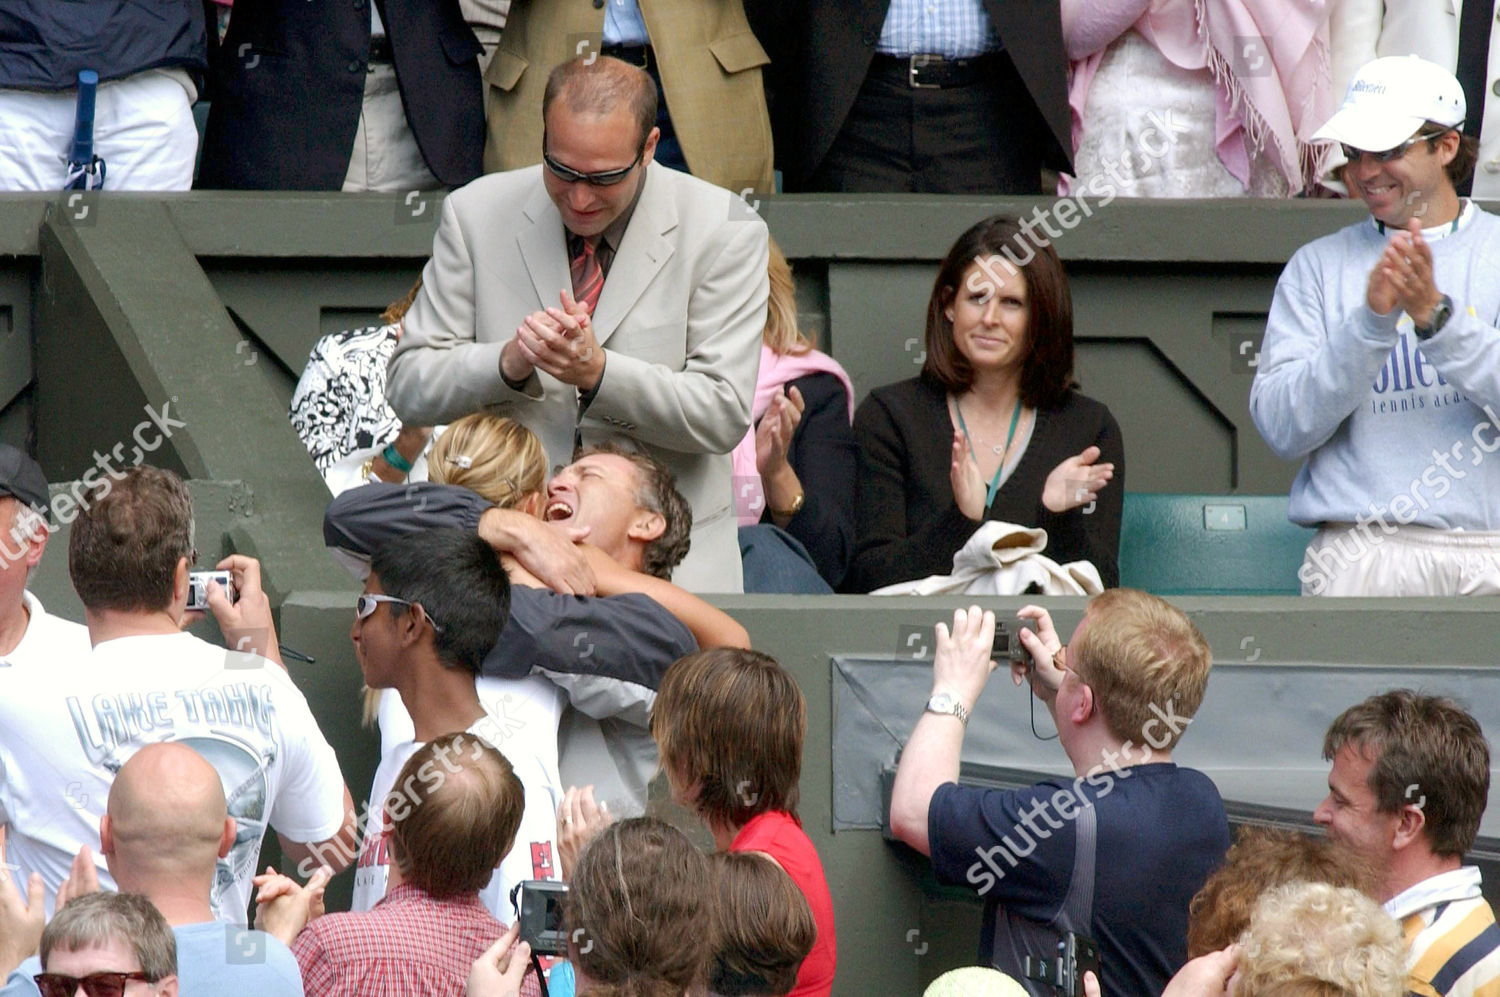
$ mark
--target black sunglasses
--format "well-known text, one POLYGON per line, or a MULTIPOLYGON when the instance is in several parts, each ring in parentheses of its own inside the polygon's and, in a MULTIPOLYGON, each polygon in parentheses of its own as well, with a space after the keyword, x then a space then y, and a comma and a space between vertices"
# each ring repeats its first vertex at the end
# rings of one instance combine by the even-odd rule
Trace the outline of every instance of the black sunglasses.
POLYGON ((1370 156, 1378 163, 1387 163, 1402 158, 1409 150, 1420 142, 1435 139, 1441 136, 1451 129, 1446 129, 1435 133, 1427 134, 1420 134, 1388 150, 1377 152, 1357 149, 1347 144, 1340 143, 1340 149, 1347 160, 1351 163, 1357 162, 1364 156, 1370 156))
POLYGON ((80 978, 61 974, 47 973, 35 974, 34 979, 42 997, 73 997, 81 984, 87 997, 122 997, 129 981, 153 982, 143 972, 97 972, 80 978))
POLYGON ((586 173, 574 170, 560 163, 544 151, 543 156, 544 162, 553 175, 567 183, 576 183, 580 182, 595 186, 605 187, 619 184, 640 164, 643 153, 642 149, 628 167, 592 173, 586 173))
POLYGON ((543 161, 555 177, 567 183, 576 183, 580 182, 595 186, 607 187, 619 184, 640 164, 643 158, 646 141, 644 137, 631 164, 625 167, 592 173, 586 173, 575 170, 561 163, 546 152, 547 138, 544 130, 543 143, 543 161))

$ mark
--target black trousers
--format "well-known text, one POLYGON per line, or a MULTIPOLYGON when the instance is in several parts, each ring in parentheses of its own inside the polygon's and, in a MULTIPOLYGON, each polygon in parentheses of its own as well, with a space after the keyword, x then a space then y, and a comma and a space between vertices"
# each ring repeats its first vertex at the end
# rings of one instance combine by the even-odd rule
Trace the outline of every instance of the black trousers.
POLYGON ((973 84, 940 89, 911 88, 904 73, 876 61, 836 139, 806 188, 813 191, 1003 194, 1040 194, 1044 123, 1010 58, 1002 53, 993 60, 994 70, 973 84))

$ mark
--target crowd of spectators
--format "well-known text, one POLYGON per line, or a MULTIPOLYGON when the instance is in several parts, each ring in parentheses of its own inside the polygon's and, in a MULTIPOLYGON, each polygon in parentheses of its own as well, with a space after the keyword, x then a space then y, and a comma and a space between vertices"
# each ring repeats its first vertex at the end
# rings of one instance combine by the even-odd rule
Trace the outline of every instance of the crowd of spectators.
POLYGON ((1477 722, 1453 701, 1400 689, 1352 705, 1328 730, 1329 794, 1313 816, 1328 840, 1252 832, 1233 844, 1218 788, 1172 755, 1207 692, 1212 653, 1188 614, 1155 596, 1117 586, 1126 458, 1119 424, 1075 382, 1069 281, 1055 249, 1014 218, 988 217, 960 234, 938 270, 928 305, 921 374, 857 398, 849 373, 799 331, 791 267, 737 191, 810 190, 1039 193, 1048 166, 1076 189, 1123 182, 1115 195, 1302 195, 1347 183, 1373 217, 1300 251, 1279 284, 1250 408, 1273 449, 1304 459, 1291 515, 1321 526, 1301 578, 1312 594, 1478 592, 1500 587, 1490 495, 1421 477, 1433 516, 1360 527, 1380 557, 1345 553, 1363 506, 1487 399, 1496 400, 1489 216, 1461 196, 1479 154, 1471 80, 1407 55, 1361 65, 1337 114, 1327 74, 1341 21, 1321 5, 1292 5, 1261 72, 1246 65, 1245 29, 1289 5, 1263 2, 1060 4, 702 1, 668 14, 652 1, 326 4, 237 0, 220 37, 216 12, 183 3, 120 2, 109 31, 35 3, 0 18, 0 114, 21 126, 7 187, 46 189, 79 69, 101 74, 96 145, 122 189, 181 189, 196 88, 211 82, 201 186, 412 191, 450 187, 422 279, 372 327, 320 340, 292 400, 291 421, 332 492, 324 540, 361 583, 349 636, 382 754, 362 812, 312 709, 286 669, 257 560, 238 553, 216 563, 233 583, 198 585, 192 499, 173 472, 141 465, 79 483, 67 561, 86 625, 52 617, 25 588, 52 531, 47 479, 21 451, 0 447, 0 752, 0 962, 6 997, 156 993, 830 995, 838 973, 835 899, 798 809, 808 709, 793 676, 701 593, 752 591, 1062 593, 1094 597, 1066 645, 1042 606, 1026 605, 1010 676, 1049 712, 1072 774, 1013 791, 959 785, 964 732, 996 662, 994 615, 974 607, 937 626, 931 694, 901 754, 889 805, 892 833, 985 903, 974 977, 937 982, 934 992, 1050 992, 1030 964, 1070 937, 1098 948, 1084 991, 1114 995, 1491 993, 1500 977, 1500 933, 1467 853, 1488 800, 1490 752, 1477 722), (1393 435, 1378 395, 1400 376, 1393 352, 1418 350, 1468 405, 1393 435), (536 881, 565 881, 559 958, 544 963, 521 936, 518 901, 536 881), (712 860, 682 830, 648 815, 655 774, 713 843, 712 860), (354 910, 325 913, 326 883, 352 867, 354 910), (1160 157, 1127 147, 1145 126, 1171 133, 1160 157), (224 646, 183 632, 206 609, 224 646), (260 869, 268 829, 287 865, 260 869), (1183 117, 1142 125, 1155 100, 1183 117), (45 59, 5 58, 38 41, 45 59))
MULTIPOLYGON (((1283 197, 1341 192, 1339 151, 1314 137, 1362 64, 1377 56, 1416 54, 1462 74, 1471 109, 1469 134, 1480 135, 1500 56, 1487 57, 1494 17, 1367 0, 1329 3, 1223 0, 1191 5, 1155 0, 1064 1, 1019 9, 996 0, 807 0, 703 0, 680 10, 649 0, 577 5, 557 0, 461 0, 365 2, 307 6, 299 0, 179 0, 54 8, 43 0, 25 0, 0 21, 0 112, 10 126, 0 189, 59 190, 66 177, 80 70, 99 74, 96 150, 108 165, 108 189, 183 190, 195 185, 195 100, 209 106, 198 188, 414 191, 458 187, 485 173, 536 165, 543 142, 541 107, 549 68, 578 54, 621 58, 647 71, 658 94, 659 162, 735 191, 843 191, 1032 194, 1059 188, 1148 197, 1283 197)), ((1496 188, 1497 136, 1486 136, 1480 195, 1496 188)))

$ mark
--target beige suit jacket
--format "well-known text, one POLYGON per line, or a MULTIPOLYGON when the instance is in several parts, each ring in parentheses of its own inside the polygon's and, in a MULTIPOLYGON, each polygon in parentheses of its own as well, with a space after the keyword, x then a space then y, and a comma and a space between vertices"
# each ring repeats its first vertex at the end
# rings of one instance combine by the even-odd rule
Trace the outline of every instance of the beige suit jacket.
MULTIPOLYGON (((657 59, 665 98, 686 161, 694 175, 733 191, 773 191, 772 140, 761 69, 770 60, 751 30, 741 0, 638 0, 657 59)), ((579 54, 597 52, 602 45, 604 10, 586 0, 514 0, 499 45, 484 74, 488 85, 485 171, 512 170, 542 161, 542 99, 548 74, 555 66, 579 54)))
POLYGON ((560 290, 571 287, 563 224, 541 181, 541 166, 482 177, 447 196, 421 290, 404 320, 404 332, 388 370, 387 399, 404 422, 435 426, 484 407, 518 419, 538 434, 553 464, 569 461, 576 422, 585 445, 623 436, 642 444, 675 472, 679 489, 693 509, 692 547, 673 580, 694 591, 742 590, 729 452, 748 430, 768 294, 766 225, 732 193, 653 163, 592 317, 595 335, 606 352, 606 367, 598 392, 580 422, 577 390, 538 371, 522 393, 507 387, 498 370, 501 349, 529 313, 558 303, 560 290))

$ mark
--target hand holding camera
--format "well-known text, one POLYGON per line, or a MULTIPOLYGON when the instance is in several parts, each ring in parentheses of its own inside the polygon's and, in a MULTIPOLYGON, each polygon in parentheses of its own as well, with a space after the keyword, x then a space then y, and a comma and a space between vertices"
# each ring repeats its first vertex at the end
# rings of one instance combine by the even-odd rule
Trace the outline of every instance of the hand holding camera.
POLYGON ((262 588, 259 561, 236 553, 220 561, 212 572, 190 572, 188 611, 192 613, 206 608, 218 622, 227 649, 256 654, 283 666, 269 600, 262 588))
POLYGON ((1018 610, 1018 616, 1024 621, 1031 621, 1032 627, 1023 626, 1016 634, 1018 644, 1027 652, 1019 659, 1011 658, 1011 671, 1013 683, 1018 686, 1028 678, 1037 697, 1050 704, 1062 682, 1063 670, 1057 656, 1063 645, 1048 612, 1040 606, 1028 605, 1018 610))

